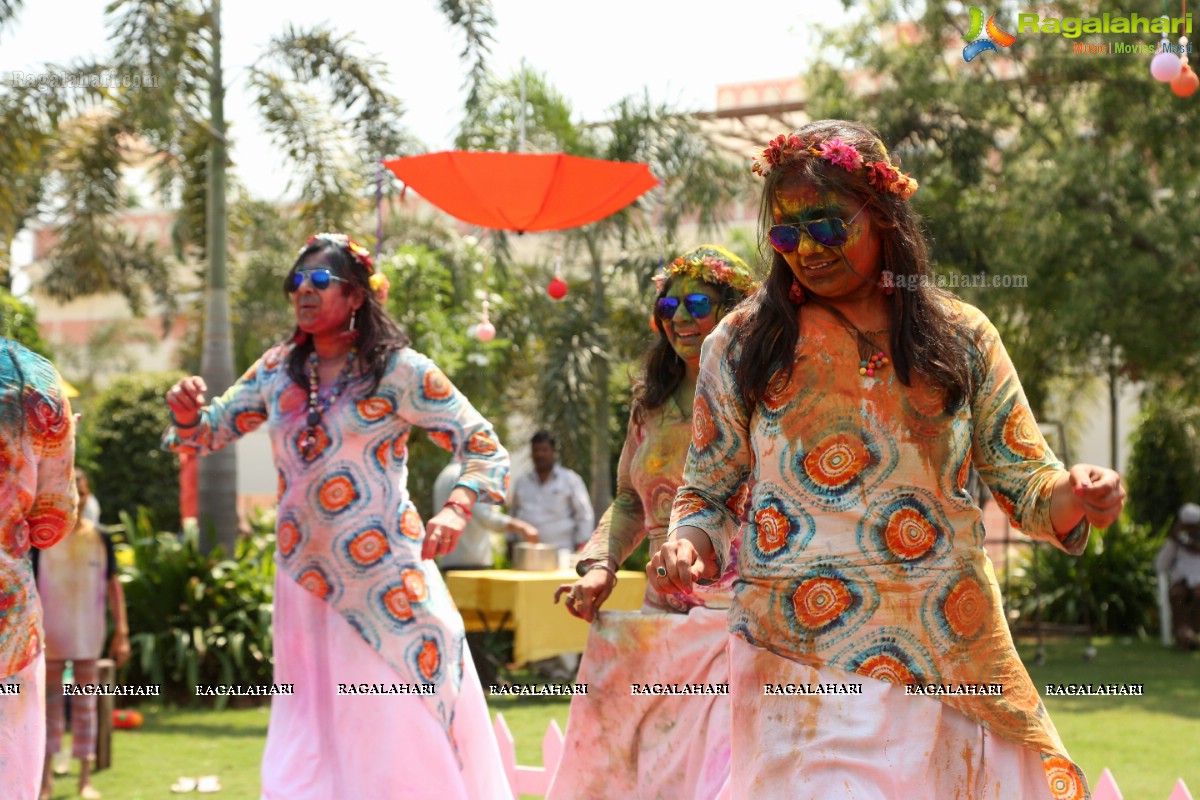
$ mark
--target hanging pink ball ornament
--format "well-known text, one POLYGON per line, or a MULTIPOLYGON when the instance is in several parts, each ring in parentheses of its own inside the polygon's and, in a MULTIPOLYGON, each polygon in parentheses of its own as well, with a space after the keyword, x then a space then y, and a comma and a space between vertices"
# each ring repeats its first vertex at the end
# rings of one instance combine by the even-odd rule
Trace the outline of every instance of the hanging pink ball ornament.
POLYGON ((568 284, 556 275, 553 280, 547 285, 547 292, 550 297, 556 300, 560 300, 566 296, 568 292, 568 284))
POLYGON ((1158 81, 1169 83, 1181 73, 1181 61, 1178 55, 1168 52, 1159 52, 1151 61, 1150 70, 1153 77, 1158 81))
POLYGON ((1172 90, 1178 97, 1188 97, 1195 93, 1200 86, 1200 77, 1186 64, 1182 64, 1179 74, 1170 84, 1172 90))
POLYGON ((496 333, 496 329, 489 321, 485 321, 476 326, 475 337, 482 342, 488 342, 494 340, 496 333))

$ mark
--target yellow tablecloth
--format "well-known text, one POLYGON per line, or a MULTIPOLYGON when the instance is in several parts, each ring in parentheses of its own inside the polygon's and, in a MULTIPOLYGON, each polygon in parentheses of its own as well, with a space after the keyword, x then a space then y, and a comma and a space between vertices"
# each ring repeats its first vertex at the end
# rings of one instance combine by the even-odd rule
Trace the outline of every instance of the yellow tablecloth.
MULTIPOLYGON (((514 630, 514 662, 523 664, 564 654, 583 652, 588 634, 588 624, 570 615, 563 602, 554 604, 554 591, 560 584, 573 582, 578 577, 573 570, 538 572, 510 570, 448 570, 443 577, 469 631, 480 630, 481 623, 494 630, 500 625, 506 611, 509 615, 504 627, 514 630)), ((603 606, 603 610, 637 610, 641 607, 645 591, 646 578, 645 573, 621 570, 612 593, 603 606)))

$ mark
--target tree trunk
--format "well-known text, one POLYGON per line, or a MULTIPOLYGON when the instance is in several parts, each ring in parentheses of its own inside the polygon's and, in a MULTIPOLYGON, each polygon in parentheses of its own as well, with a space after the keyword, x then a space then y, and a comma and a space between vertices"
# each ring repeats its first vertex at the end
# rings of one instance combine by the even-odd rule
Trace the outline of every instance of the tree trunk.
POLYGON ((592 464, 591 499, 597 518, 612 503, 611 448, 609 429, 609 419, 611 412, 609 389, 610 358, 606 321, 607 313, 601 249, 594 237, 588 237, 587 243, 591 259, 591 274, 593 287, 592 324, 602 355, 597 361, 595 369, 595 390, 592 426, 592 464))
MULTIPOLYGON (((224 392, 235 380, 226 264, 227 238, 225 165, 227 159, 223 102, 224 96, 221 56, 220 0, 213 0, 211 10, 213 61, 210 74, 210 112, 212 131, 209 139, 206 216, 208 268, 201 372, 207 386, 209 401, 224 392)), ((236 444, 201 460, 199 471, 199 494, 201 540, 208 546, 219 542, 231 553, 238 537, 236 444)))

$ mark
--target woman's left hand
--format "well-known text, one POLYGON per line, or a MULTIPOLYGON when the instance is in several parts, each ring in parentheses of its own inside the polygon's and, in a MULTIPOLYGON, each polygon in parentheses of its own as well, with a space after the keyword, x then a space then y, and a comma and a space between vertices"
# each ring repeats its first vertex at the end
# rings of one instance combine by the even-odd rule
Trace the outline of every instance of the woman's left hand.
POLYGON ((1066 488, 1069 492, 1074 512, 1071 516, 1082 515, 1094 528, 1107 528, 1116 521, 1123 507, 1126 493, 1121 483, 1119 474, 1113 470, 1093 465, 1077 464, 1070 469, 1066 481, 1066 488))
POLYGON ((422 547, 422 559, 429 559, 450 553, 456 545, 459 537, 465 528, 467 521, 460 512, 451 507, 443 507, 439 512, 429 519, 426 525, 426 534, 422 547))
POLYGON ((115 663, 115 667, 118 669, 124 665, 130 656, 131 650, 128 634, 118 630, 114 634, 110 644, 109 652, 109 656, 115 663))

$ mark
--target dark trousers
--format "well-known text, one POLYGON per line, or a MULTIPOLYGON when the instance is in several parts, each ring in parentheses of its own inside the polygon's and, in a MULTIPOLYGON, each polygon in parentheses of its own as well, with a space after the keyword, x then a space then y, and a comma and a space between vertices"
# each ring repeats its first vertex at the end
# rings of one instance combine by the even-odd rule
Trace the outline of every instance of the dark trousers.
POLYGON ((1197 634, 1200 629, 1200 586, 1190 588, 1185 580, 1180 580, 1171 586, 1168 593, 1171 609, 1173 628, 1177 646, 1184 649, 1195 649, 1198 645, 1197 634))

